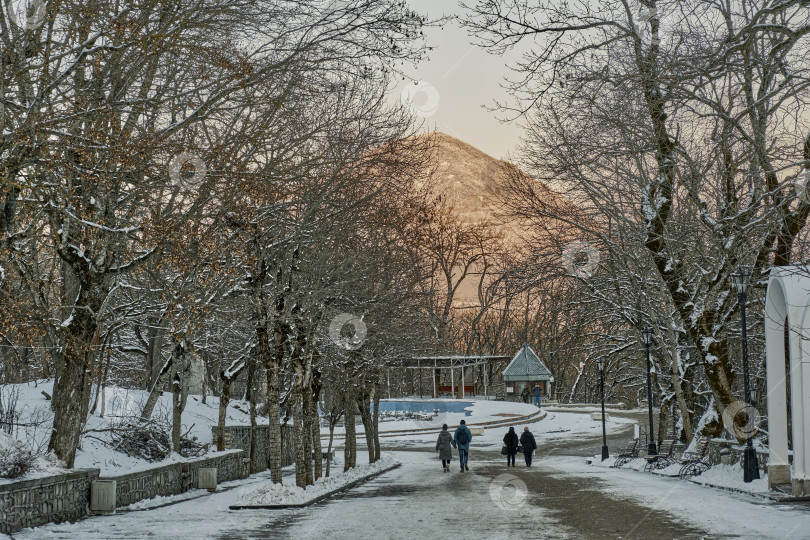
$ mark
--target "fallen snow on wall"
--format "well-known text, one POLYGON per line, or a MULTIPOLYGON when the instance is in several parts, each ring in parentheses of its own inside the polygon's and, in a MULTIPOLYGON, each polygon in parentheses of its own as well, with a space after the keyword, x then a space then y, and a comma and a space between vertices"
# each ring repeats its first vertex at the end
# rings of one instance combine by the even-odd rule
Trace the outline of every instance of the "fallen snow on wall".
POLYGON ((334 491, 339 490, 351 483, 371 474, 377 473, 398 463, 392 457, 384 457, 375 463, 353 468, 348 471, 333 475, 328 478, 319 478, 314 485, 309 486, 305 489, 291 484, 275 484, 271 482, 266 482, 259 486, 239 490, 239 500, 238 505, 295 505, 304 504, 316 498, 334 491))

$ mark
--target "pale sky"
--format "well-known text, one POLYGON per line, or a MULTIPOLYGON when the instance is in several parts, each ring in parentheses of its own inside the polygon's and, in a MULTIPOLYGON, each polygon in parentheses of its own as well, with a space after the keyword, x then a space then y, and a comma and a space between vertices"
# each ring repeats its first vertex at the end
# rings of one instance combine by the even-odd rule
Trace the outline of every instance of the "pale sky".
MULTIPOLYGON (((504 58, 494 56, 479 48, 472 45, 466 32, 455 22, 450 22, 442 29, 427 29, 428 45, 435 47, 427 59, 409 73, 414 81, 423 81, 429 85, 414 86, 413 81, 401 81, 397 88, 400 93, 409 85, 413 101, 424 119, 426 129, 440 131, 460 139, 499 159, 514 155, 522 131, 514 121, 506 125, 497 118, 504 114, 489 111, 484 106, 494 106, 494 100, 505 101, 508 97, 500 85, 509 73, 504 58)), ((414 10, 431 18, 463 13, 456 0, 408 0, 414 10)), ((514 58, 509 62, 514 65, 514 58)))

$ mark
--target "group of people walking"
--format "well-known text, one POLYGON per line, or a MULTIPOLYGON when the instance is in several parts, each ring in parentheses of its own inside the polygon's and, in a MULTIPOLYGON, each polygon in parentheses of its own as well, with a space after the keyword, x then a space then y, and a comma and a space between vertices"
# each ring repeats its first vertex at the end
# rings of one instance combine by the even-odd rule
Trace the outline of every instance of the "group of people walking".
MULTIPOLYGON (((468 461, 469 455, 469 447, 472 439, 472 435, 463 418, 454 434, 450 434, 447 424, 444 424, 436 442, 436 450, 439 454, 444 472, 449 472, 452 459, 452 449, 457 448, 459 457, 460 472, 469 471, 468 461)), ((519 438, 514 427, 510 427, 503 440, 504 445, 501 453, 507 456, 507 466, 515 467, 515 457, 518 452, 522 452, 525 458, 526 466, 530 468, 532 461, 532 454, 537 448, 536 440, 527 426, 519 438)))

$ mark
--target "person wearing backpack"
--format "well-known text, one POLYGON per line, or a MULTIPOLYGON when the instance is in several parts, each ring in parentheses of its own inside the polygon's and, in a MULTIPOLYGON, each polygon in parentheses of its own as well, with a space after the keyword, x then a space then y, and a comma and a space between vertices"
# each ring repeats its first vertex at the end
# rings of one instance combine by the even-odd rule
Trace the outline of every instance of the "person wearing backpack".
POLYGON ((469 447, 472 437, 470 430, 467 428, 465 420, 462 419, 459 426, 456 430, 453 438, 456 448, 457 446, 460 462, 461 471, 469 470, 468 463, 468 457, 469 447))
POLYGON ((436 447, 436 451, 439 452, 439 456, 442 461, 443 471, 445 472, 449 472, 449 466, 452 459, 452 449, 455 445, 450 434, 449 433, 447 424, 444 424, 437 440, 436 447))
POLYGON ((532 454, 537 448, 536 440, 533 435, 529 430, 528 425, 524 429, 524 433, 521 434, 520 441, 524 455, 527 468, 530 467, 532 462, 532 454))

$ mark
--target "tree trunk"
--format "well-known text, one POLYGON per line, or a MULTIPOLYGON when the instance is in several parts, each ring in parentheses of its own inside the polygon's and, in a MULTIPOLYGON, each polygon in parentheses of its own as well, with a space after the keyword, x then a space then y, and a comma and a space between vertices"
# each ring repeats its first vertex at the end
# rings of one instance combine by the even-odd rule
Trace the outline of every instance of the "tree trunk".
POLYGON ((345 428, 344 451, 344 472, 354 467, 355 461, 356 442, 355 421, 355 410, 356 406, 354 402, 351 390, 347 389, 343 395, 344 409, 344 422, 345 428))
POLYGON ((318 411, 318 406, 321 388, 320 377, 320 371, 314 370, 311 382, 311 395, 308 419, 313 446, 314 456, 314 481, 322 476, 322 447, 320 435, 320 419, 318 411))
POLYGON ((251 474, 258 471, 258 466, 256 458, 256 453, 258 438, 258 433, 256 417, 256 405, 254 383, 255 369, 256 363, 252 358, 248 360, 249 364, 248 368, 247 381, 249 400, 250 428, 250 445, 249 452, 250 468, 251 474))
POLYGON ((102 381, 101 392, 101 403, 100 416, 104 417, 106 410, 106 389, 108 381, 109 372, 111 364, 110 357, 105 365, 104 372, 102 381))
MULTIPOLYGON (((89 412, 91 414, 95 414, 96 411, 99 404, 101 391, 102 381, 104 373, 104 356, 103 352, 100 356, 96 385, 96 390, 95 395, 93 400, 93 404, 89 412)), ((109 365, 109 361, 105 363, 109 365)))
POLYGON ((680 361, 677 340, 673 340, 673 350, 671 355, 672 361, 671 372, 672 370, 672 382, 674 389, 676 402, 681 413, 683 433, 687 443, 691 441, 693 436, 692 417, 692 412, 687 404, 683 388, 682 380, 680 372, 680 361))
POLYGON ((182 382, 178 373, 175 373, 172 381, 172 452, 180 453, 181 422, 182 418, 182 382))
MULTIPOLYGON (((302 443, 303 441, 304 469, 305 480, 307 485, 314 485, 313 468, 313 451, 314 443, 312 435, 313 433, 311 421, 312 417, 311 411, 312 405, 312 373, 313 355, 307 352, 303 374, 303 379, 301 385, 302 443)), ((305 350, 304 346, 307 341, 305 336, 299 339, 298 346, 298 350, 303 352, 305 350)))
POLYGON ((365 391, 359 391, 357 398, 357 404, 360 410, 361 419, 364 427, 366 441, 369 459, 369 463, 373 463, 375 454, 375 444, 370 407, 371 409, 369 394, 365 391))
POLYGON ((222 389, 220 394, 219 413, 218 418, 216 445, 219 452, 225 450, 224 432, 228 405, 230 400, 230 396, 232 380, 231 378, 227 378, 223 372, 220 376, 222 379, 222 389))
POLYGON ((305 388, 302 395, 302 427, 303 453, 305 457, 304 465, 304 472, 307 485, 314 485, 314 471, 313 460, 315 459, 313 431, 311 405, 312 399, 309 389, 305 388))
MULTIPOLYGON (((268 439, 268 467, 271 473, 271 481, 275 483, 282 483, 282 471, 283 453, 280 419, 280 369, 284 354, 284 346, 285 334, 277 316, 272 319, 273 335, 273 345, 271 349, 266 300, 261 290, 257 290, 253 300, 257 306, 257 337, 259 358, 263 361, 266 370, 267 384, 267 412, 269 420, 268 439)), ((279 298, 276 303, 280 314, 283 310, 283 298, 279 298)))
POLYGON ((180 453, 181 443, 182 414, 186 405, 188 393, 187 389, 188 381, 188 353, 185 338, 181 339, 175 338, 175 343, 173 349, 173 359, 172 363, 173 367, 172 386, 173 405, 172 410, 172 446, 173 452, 180 453))
POLYGON ((279 368, 272 360, 266 373, 268 384, 268 388, 267 409, 269 422, 268 437, 268 467, 271 472, 271 480, 275 483, 282 483, 282 444, 280 420, 280 407, 279 368))
MULTIPOLYGON (((372 424, 374 435, 374 443, 375 449, 374 460, 375 462, 379 460, 381 456, 379 432, 379 410, 380 396, 381 392, 377 391, 373 393, 373 403, 372 424)), ((374 388, 379 389, 379 386, 374 388)))
POLYGON ((334 435, 334 430, 337 419, 334 421, 330 421, 329 430, 329 439, 327 451, 327 457, 325 477, 330 477, 331 461, 331 454, 333 445, 334 435))
POLYGON ((304 445, 305 434, 302 403, 302 391, 303 369, 300 358, 296 356, 293 363, 293 379, 291 395, 290 394, 292 414, 295 457, 296 485, 300 487, 305 488, 307 484, 306 469, 306 462, 310 459, 305 454, 305 443, 304 445))
POLYGON ((155 381, 150 391, 147 401, 141 414, 141 420, 146 421, 150 419, 157 401, 163 390, 167 381, 171 375, 173 368, 173 360, 171 355, 163 365, 158 377, 155 381))
POLYGON ((57 356, 55 362, 58 366, 59 374, 54 384, 52 407, 54 411, 53 429, 48 448, 54 451, 59 458, 70 468, 74 466, 76 451, 78 446, 83 420, 81 413, 84 408, 81 401, 90 372, 86 367, 85 358, 86 354, 82 354, 73 347, 68 346, 62 353, 57 356))

